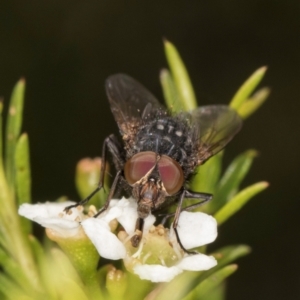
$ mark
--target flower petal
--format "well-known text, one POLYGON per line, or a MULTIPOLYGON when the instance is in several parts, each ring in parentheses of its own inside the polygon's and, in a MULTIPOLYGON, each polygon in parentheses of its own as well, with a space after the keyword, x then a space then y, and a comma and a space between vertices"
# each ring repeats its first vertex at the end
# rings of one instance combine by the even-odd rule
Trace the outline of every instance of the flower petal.
POLYGON ((160 265, 138 265, 133 268, 135 274, 136 274, 142 279, 149 280, 153 282, 168 282, 172 280, 172 279, 183 271, 180 267, 175 266, 171 267, 167 267, 160 265))
POLYGON ((127 199, 126 198, 122 198, 119 202, 119 207, 123 208, 122 209, 122 213, 117 219, 119 223, 123 226, 125 230, 128 234, 132 234, 135 230, 136 221, 138 217, 137 208, 137 204, 135 200, 131 198, 127 199))
MULTIPOLYGON (((135 199, 131 198, 127 199, 126 198, 122 198, 119 202, 118 207, 122 208, 122 214, 118 217, 117 218, 118 222, 122 225, 125 230, 129 235, 134 233, 136 224, 136 220, 138 219, 137 207, 137 203, 135 199)), ((156 219, 153 215, 150 214, 144 221, 144 233, 148 232, 150 228, 154 223, 156 219)))
POLYGON ((190 255, 183 258, 176 266, 184 270, 194 271, 198 271, 207 270, 217 265, 217 261, 216 260, 213 256, 209 256, 202 254, 198 254, 194 255, 190 255))
POLYGON ((29 204, 25 203, 20 206, 18 212, 20 215, 38 223, 44 227, 52 229, 59 233, 62 236, 66 237, 75 235, 77 233, 80 226, 80 222, 84 217, 83 212, 76 208, 72 208, 72 214, 63 213, 63 208, 76 203, 71 201, 66 202, 56 203, 47 202, 43 204, 29 204))
POLYGON ((94 245, 101 256, 106 258, 115 260, 125 258, 126 254, 125 248, 120 240, 116 236, 116 235, 111 232, 108 224, 103 220, 95 218, 91 218, 84 220, 81 224, 86 234, 94 245))
POLYGON ((120 207, 116 206, 112 207, 111 207, 102 213, 96 218, 99 219, 100 219, 107 223, 108 223, 113 220, 117 218, 122 215, 122 209, 120 207))
POLYGON ((211 216, 201 212, 192 212, 182 211, 179 217, 179 221, 177 229, 181 242, 186 249, 189 249, 201 246, 212 242, 216 239, 217 235, 217 223, 215 219, 211 216))
MULTIPOLYGON (((19 209, 18 213, 23 216, 29 219, 34 220, 32 219, 38 216, 38 217, 49 218, 58 217, 65 207, 75 204, 76 203, 71 201, 68 201, 64 202, 56 203, 48 202, 44 203, 32 204, 25 203, 20 206, 19 209)), ((74 213, 78 212, 79 212, 76 208, 76 210, 72 209, 72 214, 66 216, 66 217, 71 219, 72 218, 74 213)), ((78 214, 78 213, 75 217, 75 219, 78 214)))

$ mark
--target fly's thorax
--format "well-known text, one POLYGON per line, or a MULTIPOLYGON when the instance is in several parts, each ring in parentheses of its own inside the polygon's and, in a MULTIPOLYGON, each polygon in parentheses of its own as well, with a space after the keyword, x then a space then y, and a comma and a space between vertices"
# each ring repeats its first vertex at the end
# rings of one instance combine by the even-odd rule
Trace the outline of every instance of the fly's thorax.
POLYGON ((139 152, 146 151, 151 151, 161 155, 165 155, 170 157, 179 163, 183 170, 185 179, 193 170, 197 163, 196 161, 198 145, 198 141, 194 138, 195 136, 194 130, 188 123, 188 122, 182 119, 168 116, 163 117, 165 118, 159 118, 142 126, 137 133, 132 146, 132 151, 128 153, 129 157, 139 152))

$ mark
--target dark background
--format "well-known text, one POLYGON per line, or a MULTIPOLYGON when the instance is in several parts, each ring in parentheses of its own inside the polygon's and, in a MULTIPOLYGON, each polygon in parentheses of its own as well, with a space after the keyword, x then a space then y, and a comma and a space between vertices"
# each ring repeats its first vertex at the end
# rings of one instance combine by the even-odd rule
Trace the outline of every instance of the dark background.
POLYGON ((166 66, 161 38, 166 37, 177 46, 189 70, 199 102, 203 104, 228 102, 242 82, 258 67, 268 64, 269 70, 262 84, 272 87, 272 95, 265 105, 245 123, 244 128, 227 150, 226 160, 247 149, 254 148, 261 152, 243 186, 262 180, 268 180, 271 184, 269 189, 258 196, 220 229, 217 245, 244 243, 253 246, 253 253, 239 261, 240 270, 229 279, 228 299, 297 299, 300 293, 299 256, 299 166, 299 159, 300 59, 300 20, 299 1, 255 0, 185 1, 89 1, 10 0, 0 2, 0 92, 7 104, 13 85, 23 75, 27 80, 24 130, 30 134, 33 186, 33 196, 36 201, 54 199, 63 194, 78 200, 74 185, 74 172, 76 161, 85 156, 100 156, 103 139, 110 133, 117 132, 104 91, 104 79, 115 72, 125 72, 141 81, 161 100, 162 94, 158 79, 159 70, 166 66))

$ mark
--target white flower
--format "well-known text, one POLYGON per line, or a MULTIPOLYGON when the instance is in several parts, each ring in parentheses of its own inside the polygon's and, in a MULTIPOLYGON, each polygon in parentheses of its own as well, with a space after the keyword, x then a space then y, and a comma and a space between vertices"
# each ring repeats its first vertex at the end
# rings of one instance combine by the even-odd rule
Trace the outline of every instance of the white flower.
MULTIPOLYGON (((202 271, 207 270, 215 266, 217 262, 214 257, 199 253, 189 255, 183 252, 178 243, 173 228, 172 228, 168 236, 169 240, 173 246, 174 252, 176 253, 177 257, 174 264, 170 266, 166 266, 164 261, 160 264, 137 264, 133 268, 134 273, 140 276, 140 278, 150 280, 153 282, 167 282, 173 279, 177 275, 181 273, 185 270, 192 271, 202 271)), ((182 244, 187 250, 213 242, 217 236, 217 222, 213 217, 201 212, 187 212, 185 211, 180 214, 177 230, 182 244)))
MULTIPOLYGON (((138 217, 136 200, 124 198, 120 200, 111 200, 108 209, 95 218, 89 217, 83 214, 83 210, 81 206, 71 209, 69 214, 64 212, 65 207, 76 203, 70 201, 58 203, 32 204, 22 204, 19 209, 19 214, 38 223, 47 228, 47 235, 54 240, 58 237, 66 238, 73 237, 78 237, 82 235, 82 228, 101 256, 112 260, 123 259, 127 269, 136 274, 142 279, 150 280, 154 282, 167 282, 185 270, 194 271, 200 271, 210 269, 217 264, 214 257, 203 254, 188 255, 180 247, 173 229, 164 228, 162 225, 154 226, 155 219, 154 215, 149 215, 144 221, 143 237, 138 248, 133 247, 130 240, 134 234, 136 221, 138 217), (124 230, 120 230, 117 235, 113 231, 116 220, 121 224, 124 230)), ((217 224, 214 218, 206 214, 198 212, 193 213, 184 211, 180 215, 177 228, 181 243, 188 250, 214 241, 217 235, 217 224)))
POLYGON ((192 271, 200 271, 207 270, 217 265, 217 263, 214 257, 205 255, 200 253, 193 255, 187 255, 180 260, 175 266, 168 267, 161 265, 149 265, 145 264, 138 265, 133 268, 135 274, 139 275, 139 278, 149 280, 153 282, 168 282, 172 280, 176 276, 181 273, 185 270, 192 271))
MULTIPOLYGON (((90 218, 83 221, 82 226, 86 234, 95 246, 100 255, 108 259, 118 260, 126 258, 126 249, 124 245, 111 230, 109 224, 112 220, 116 219, 123 227, 129 235, 133 235, 135 228, 135 223, 137 219, 137 205, 135 200, 122 198, 121 200, 111 200, 110 203, 109 208, 105 211, 97 218, 90 218)), ((148 230, 155 220, 154 216, 149 216, 145 223, 145 229, 148 230)))
MULTIPOLYGON (((151 214, 146 218, 143 233, 143 237, 138 249, 132 246, 130 240, 134 233, 137 216, 137 205, 134 199, 123 199, 119 200, 111 200, 109 208, 96 219, 94 218, 87 219, 82 222, 83 229, 97 249, 100 255, 109 259, 123 259, 126 267, 130 271, 138 275, 142 279, 150 280, 154 282, 162 282, 169 281, 185 270, 196 271, 206 270, 214 267, 217 263, 214 257, 203 254, 188 255, 183 251, 178 243, 173 229, 169 230, 160 225, 154 228, 155 217, 151 214), (112 219, 117 219, 126 232, 120 231, 117 238, 108 225, 112 219)), ((181 242, 186 249, 190 249, 201 246, 214 241, 217 235, 217 224, 214 218, 206 214, 198 212, 181 212, 179 219, 178 227, 177 227, 181 242)))
POLYGON ((20 206, 18 212, 20 215, 38 223, 44 227, 53 230, 56 234, 66 238, 73 236, 77 234, 81 227, 80 222, 86 217, 83 213, 83 208, 81 207, 72 208, 68 214, 63 212, 64 208, 71 205, 76 203, 71 201, 67 201, 65 202, 55 203, 47 202, 43 204, 29 204, 25 203, 20 206))

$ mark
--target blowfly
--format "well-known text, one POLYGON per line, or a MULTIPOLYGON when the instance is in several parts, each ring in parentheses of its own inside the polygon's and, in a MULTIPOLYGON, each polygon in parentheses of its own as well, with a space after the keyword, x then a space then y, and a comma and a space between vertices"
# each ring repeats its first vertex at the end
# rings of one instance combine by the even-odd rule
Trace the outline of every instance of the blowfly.
POLYGON ((182 246, 177 230, 177 226, 181 211, 193 208, 211 199, 211 194, 195 192, 188 190, 187 183, 194 174, 196 167, 203 164, 211 157, 224 148, 240 129, 242 125, 241 119, 235 111, 225 105, 212 105, 199 107, 190 112, 183 112, 173 115, 165 108, 159 102, 147 89, 134 79, 124 74, 117 74, 109 77, 106 82, 106 90, 112 113, 119 128, 122 139, 122 143, 113 135, 108 136, 104 141, 102 151, 102 163, 99 183, 96 189, 85 199, 74 205, 67 207, 66 211, 73 207, 87 203, 91 197, 103 187, 105 168, 108 150, 112 156, 116 172, 106 203, 99 211, 97 216, 107 209, 112 198, 121 189, 134 197, 137 203, 137 217, 135 234, 131 239, 132 246, 137 247, 142 238, 144 219, 150 214, 157 212, 173 203, 178 204, 175 213, 166 215, 166 217, 174 216, 173 228, 180 246, 185 252, 190 253, 182 246), (181 206, 185 198, 198 199, 198 203, 185 208, 181 206))

